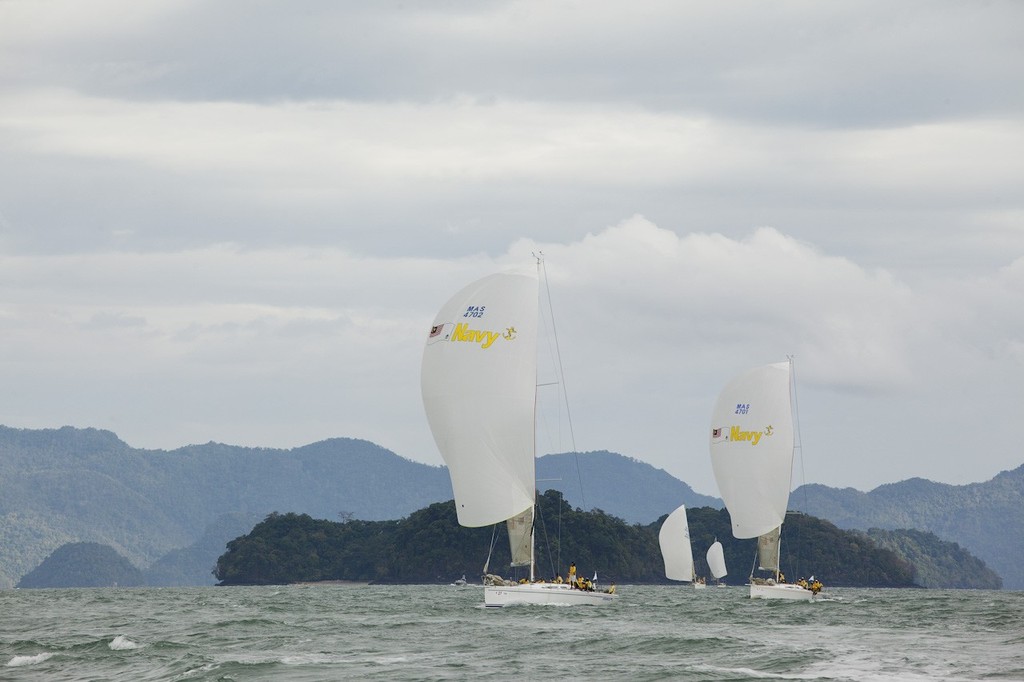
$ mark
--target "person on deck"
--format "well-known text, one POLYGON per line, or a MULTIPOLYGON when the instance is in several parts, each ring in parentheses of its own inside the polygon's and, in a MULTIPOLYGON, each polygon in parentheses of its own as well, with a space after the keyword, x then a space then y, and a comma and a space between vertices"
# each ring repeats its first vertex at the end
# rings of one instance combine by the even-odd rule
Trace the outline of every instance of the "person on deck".
POLYGON ((574 562, 571 562, 569 569, 568 577, 568 581, 571 585, 575 585, 576 580, 577 576, 576 575, 576 566, 574 562))

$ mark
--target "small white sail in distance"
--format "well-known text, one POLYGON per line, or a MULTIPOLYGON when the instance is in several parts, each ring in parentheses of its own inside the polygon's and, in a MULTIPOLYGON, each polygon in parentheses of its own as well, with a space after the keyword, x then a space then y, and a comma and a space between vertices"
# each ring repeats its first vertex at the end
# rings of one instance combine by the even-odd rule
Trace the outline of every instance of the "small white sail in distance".
POLYGON ((684 581, 692 581, 694 577, 693 560, 685 505, 681 505, 666 518, 659 532, 659 542, 665 566, 666 577, 671 580, 684 581))
POLYGON ((716 539, 707 551, 706 558, 711 574, 714 579, 718 580, 727 575, 726 562, 725 564, 724 552, 722 544, 716 539))

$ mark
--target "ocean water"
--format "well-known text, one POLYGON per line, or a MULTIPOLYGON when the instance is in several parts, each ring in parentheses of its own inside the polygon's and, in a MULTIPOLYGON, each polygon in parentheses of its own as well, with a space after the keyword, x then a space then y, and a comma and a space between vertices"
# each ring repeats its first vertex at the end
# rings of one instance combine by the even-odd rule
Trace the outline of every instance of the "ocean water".
POLYGON ((280 587, 218 588, 130 588, 0 591, 0 680, 19 680, 464 680, 488 677, 571 680, 1024 680, 1024 592, 832 589, 828 600, 812 603, 751 601, 745 587, 694 589, 689 586, 619 586, 617 603, 606 607, 519 606, 503 609, 482 608, 482 587, 299 585, 280 587))

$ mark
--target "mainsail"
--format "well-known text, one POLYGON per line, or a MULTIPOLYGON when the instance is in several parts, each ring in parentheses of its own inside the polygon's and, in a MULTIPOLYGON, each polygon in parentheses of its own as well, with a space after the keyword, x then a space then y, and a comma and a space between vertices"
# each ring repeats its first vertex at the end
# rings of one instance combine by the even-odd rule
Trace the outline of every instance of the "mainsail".
POLYGON ((511 553, 511 566, 530 566, 533 562, 533 530, 534 510, 532 506, 530 508, 506 521, 511 553))
POLYGON ((694 577, 693 560, 685 505, 681 505, 666 518, 659 532, 659 542, 665 565, 665 574, 668 579, 682 581, 692 581, 694 577))
POLYGON ((781 525, 757 538, 758 562, 758 568, 762 570, 778 571, 780 567, 780 551, 781 525))
POLYGON ((533 508, 535 492, 534 434, 538 311, 538 281, 536 273, 498 273, 482 278, 460 290, 442 307, 431 327, 424 351, 421 374, 421 390, 427 418, 436 444, 450 472, 459 523, 470 528, 503 522, 533 508))

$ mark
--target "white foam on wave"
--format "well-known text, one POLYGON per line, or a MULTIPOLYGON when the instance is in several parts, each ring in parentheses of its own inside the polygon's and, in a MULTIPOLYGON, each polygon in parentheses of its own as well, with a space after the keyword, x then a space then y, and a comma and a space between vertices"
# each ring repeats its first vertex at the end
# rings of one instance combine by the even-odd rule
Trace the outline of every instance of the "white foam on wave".
POLYGON ((290 665, 330 664, 349 662, 350 659, 329 654, 321 654, 309 653, 307 654, 296 654, 283 656, 280 660, 281 664, 290 665))
POLYGON ((119 651, 122 650, 130 650, 139 648, 139 644, 129 639, 123 635, 118 635, 108 645, 111 650, 119 651))
POLYGON ((15 656, 5 665, 8 667, 18 667, 37 664, 42 662, 48 659, 54 655, 53 653, 44 653, 46 652, 31 656, 15 656))
POLYGON ((692 666, 695 671, 712 673, 717 677, 724 675, 728 677, 740 676, 745 678, 762 679, 799 680, 805 679, 810 680, 822 679, 819 675, 808 673, 776 673, 757 670, 746 667, 727 667, 708 664, 700 664, 692 666))

